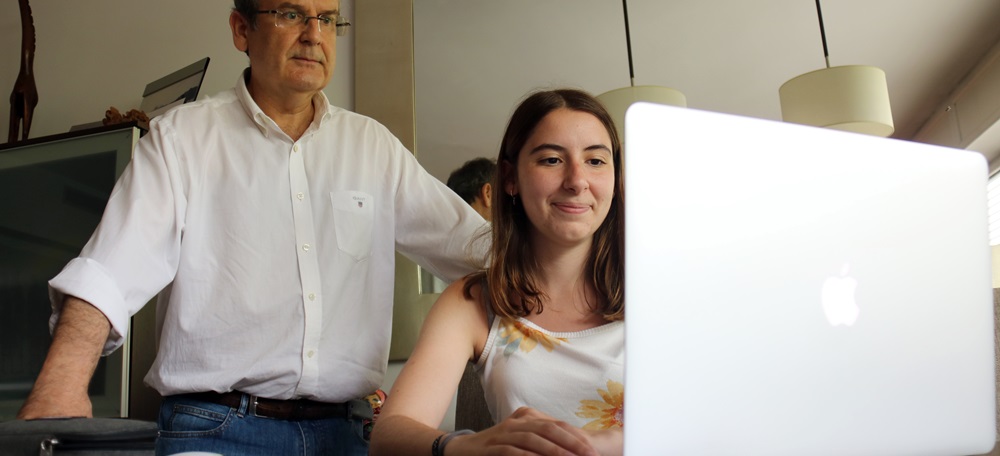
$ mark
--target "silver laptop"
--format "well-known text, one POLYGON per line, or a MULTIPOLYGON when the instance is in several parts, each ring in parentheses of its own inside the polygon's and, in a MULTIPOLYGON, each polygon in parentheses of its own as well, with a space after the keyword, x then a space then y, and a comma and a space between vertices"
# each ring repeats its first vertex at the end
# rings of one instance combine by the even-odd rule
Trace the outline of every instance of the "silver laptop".
POLYGON ((888 455, 892 454, 969 455, 989 452, 995 441, 994 325, 986 212, 986 162, 980 154, 908 142, 666 106, 638 104, 630 108, 625 121, 626 287, 625 451, 627 455, 888 455))

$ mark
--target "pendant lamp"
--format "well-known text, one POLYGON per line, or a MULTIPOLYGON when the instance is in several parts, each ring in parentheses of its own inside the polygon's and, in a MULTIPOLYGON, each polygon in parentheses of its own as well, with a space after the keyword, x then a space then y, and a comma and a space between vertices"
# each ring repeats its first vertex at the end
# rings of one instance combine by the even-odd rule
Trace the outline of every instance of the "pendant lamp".
POLYGON ((627 108, 637 101, 644 101, 682 107, 686 107, 686 98, 683 93, 671 88, 650 85, 636 86, 634 82, 634 73, 630 37, 629 23, 627 9, 627 0, 622 0, 624 16, 630 79, 630 86, 612 90, 601 94, 596 97, 604 104, 615 123, 619 138, 624 142, 624 118, 627 108))
POLYGON ((890 136, 894 132, 894 128, 885 73, 877 67, 861 65, 853 65, 830 67, 828 49, 820 4, 820 0, 816 0, 816 5, 826 64, 826 68, 803 74, 788 81, 779 88, 779 95, 783 121, 884 137, 890 136))

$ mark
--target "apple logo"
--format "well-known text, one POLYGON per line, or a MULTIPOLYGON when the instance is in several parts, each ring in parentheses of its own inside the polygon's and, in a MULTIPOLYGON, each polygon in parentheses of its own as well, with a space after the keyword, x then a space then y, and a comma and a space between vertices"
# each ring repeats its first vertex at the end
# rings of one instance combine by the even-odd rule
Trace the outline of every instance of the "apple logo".
POLYGON ((843 325, 850 326, 855 323, 859 315, 859 308, 855 301, 855 292, 857 285, 856 279, 848 276, 850 266, 846 262, 841 269, 840 275, 827 278, 822 286, 821 293, 822 306, 826 317, 830 324, 834 326, 843 325))

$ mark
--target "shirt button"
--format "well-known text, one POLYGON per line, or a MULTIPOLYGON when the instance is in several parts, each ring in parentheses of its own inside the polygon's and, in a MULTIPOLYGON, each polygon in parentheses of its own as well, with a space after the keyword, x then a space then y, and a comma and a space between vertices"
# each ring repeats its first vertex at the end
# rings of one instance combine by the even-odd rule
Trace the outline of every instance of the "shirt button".
POLYGON ((317 296, 313 293, 311 293, 308 295, 308 299, 311 301, 314 301, 316 297, 317 296))
POLYGON ((302 250, 307 252, 310 250, 311 246, 308 244, 303 244, 302 246, 302 250))
POLYGON ((307 355, 309 358, 313 358, 315 355, 315 351, 311 350, 307 353, 307 355))
POLYGON ((302 200, 304 200, 304 196, 305 196, 303 192, 300 192, 296 194, 296 198, 301 201, 302 200))
POLYGON ((293 152, 298 152, 299 150, 299 146, 300 145, 296 144, 294 145, 293 146, 293 152))

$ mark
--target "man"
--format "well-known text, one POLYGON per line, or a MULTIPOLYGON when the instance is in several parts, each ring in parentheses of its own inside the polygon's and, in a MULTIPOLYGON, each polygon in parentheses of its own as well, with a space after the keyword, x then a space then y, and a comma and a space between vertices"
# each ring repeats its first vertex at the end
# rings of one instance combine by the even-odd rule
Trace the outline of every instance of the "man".
POLYGON ((492 204, 492 189, 491 184, 496 173, 496 164, 488 158, 477 158, 468 161, 450 174, 447 180, 447 186, 469 203, 486 221, 491 219, 490 209, 492 204))
POLYGON ((157 449, 162 455, 194 450, 230 454, 367 454, 362 422, 371 410, 360 399, 380 387, 388 356, 396 248, 440 276, 454 279, 474 270, 482 253, 467 250, 468 239, 485 222, 459 198, 421 168, 400 143, 377 121, 331 106, 322 91, 334 69, 339 0, 237 0, 229 20, 235 47, 249 56, 250 64, 232 91, 174 109, 154 120, 109 200, 103 220, 83 252, 50 282, 55 328, 49 354, 19 418, 92 415, 86 389, 99 356, 122 345, 129 317, 158 292, 159 352, 145 381, 164 396, 157 449))

